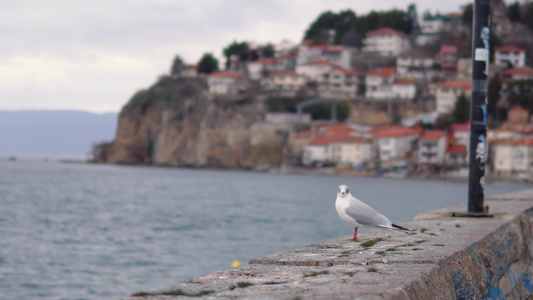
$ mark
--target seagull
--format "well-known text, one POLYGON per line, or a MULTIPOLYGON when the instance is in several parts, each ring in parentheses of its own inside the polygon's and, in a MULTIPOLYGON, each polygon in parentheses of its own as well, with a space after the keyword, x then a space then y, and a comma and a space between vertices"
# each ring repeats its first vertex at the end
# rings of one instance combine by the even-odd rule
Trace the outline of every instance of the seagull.
POLYGON ((376 227, 384 229, 409 231, 409 229, 394 224, 387 218, 373 209, 373 208, 361 201, 351 195, 348 186, 344 185, 340 185, 338 191, 335 206, 337 212, 341 219, 355 227, 354 235, 352 240, 357 241, 357 231, 358 227, 376 227))

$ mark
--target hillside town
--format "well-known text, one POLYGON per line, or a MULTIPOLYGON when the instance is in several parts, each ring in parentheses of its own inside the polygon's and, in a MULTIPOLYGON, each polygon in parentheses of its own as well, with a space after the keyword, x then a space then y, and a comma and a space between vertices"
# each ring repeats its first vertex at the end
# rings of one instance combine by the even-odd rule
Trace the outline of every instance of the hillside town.
MULTIPOLYGON (((271 110, 265 116, 265 122, 280 124, 307 124, 293 135, 284 151, 284 163, 290 166, 311 170, 327 169, 358 174, 382 174, 386 176, 402 177, 414 174, 422 174, 450 178, 468 176, 469 114, 469 100, 472 88, 471 25, 464 21, 466 6, 459 11, 444 14, 425 12, 409 35, 395 28, 385 27, 369 31, 360 40, 339 42, 334 29, 323 32, 321 41, 306 39, 297 45, 278 45, 273 55, 266 57, 259 52, 257 59, 235 55, 229 57, 225 70, 204 74, 199 73, 196 65, 185 66, 176 77, 206 77, 209 95, 231 99, 253 95, 279 99, 300 99, 297 109, 271 110), (318 119, 306 110, 307 103, 311 105, 321 103, 332 110, 330 120, 318 119), (342 103, 347 103, 349 111, 345 118, 338 118, 342 103)), ((488 152, 486 170, 489 177, 498 178, 523 179, 533 178, 533 124, 531 114, 533 107, 529 96, 533 87, 533 71, 529 55, 533 49, 533 33, 525 24, 509 19, 508 8, 502 3, 491 5, 492 20, 491 39, 493 46, 489 71, 489 103, 487 140, 484 149, 477 150, 488 152)))

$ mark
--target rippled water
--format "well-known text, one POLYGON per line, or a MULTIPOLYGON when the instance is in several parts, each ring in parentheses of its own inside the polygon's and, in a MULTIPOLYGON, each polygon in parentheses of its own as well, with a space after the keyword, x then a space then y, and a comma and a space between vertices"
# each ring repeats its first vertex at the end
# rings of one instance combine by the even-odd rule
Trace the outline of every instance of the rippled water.
MULTIPOLYGON (((316 242, 352 234, 352 227, 339 219, 334 209, 337 187, 341 184, 349 185, 353 194, 371 205, 397 223, 410 220, 420 212, 466 202, 466 183, 325 176, 281 175, 241 172, 58 163, 33 160, 11 162, 4 159, 0 163, 0 299, 117 299, 137 291, 161 288, 214 271, 229 268, 235 258, 245 263, 251 258, 316 242)), ((487 184, 487 196, 525 189, 527 185, 487 184)))

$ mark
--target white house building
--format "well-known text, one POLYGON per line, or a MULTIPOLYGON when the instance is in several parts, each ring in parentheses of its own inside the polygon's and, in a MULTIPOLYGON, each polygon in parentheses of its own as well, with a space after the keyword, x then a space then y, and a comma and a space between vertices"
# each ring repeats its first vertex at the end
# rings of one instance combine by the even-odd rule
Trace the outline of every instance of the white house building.
POLYGON ((366 89, 365 96, 367 98, 381 100, 391 99, 393 97, 393 93, 392 88, 395 77, 395 68, 380 68, 371 71, 367 73, 365 80, 366 89))
POLYGON ((275 87, 280 91, 291 92, 295 92, 299 91, 303 87, 304 87, 306 83, 306 78, 298 74, 293 70, 286 70, 284 71, 280 71, 271 73, 270 77, 275 87))
POLYGON ((508 140, 496 144, 495 148, 494 171, 499 174, 525 173, 529 174, 533 174, 533 137, 527 137, 517 140, 508 140))
POLYGON ((466 145, 457 143, 453 143, 448 146, 446 152, 445 158, 445 162, 447 166, 452 167, 457 169, 468 167, 467 156, 468 153, 466 145))
POLYGON ((348 134, 341 134, 339 135, 332 135, 330 138, 330 142, 328 146, 328 156, 330 161, 335 162, 340 165, 357 167, 366 164, 370 164, 374 158, 374 152, 372 140, 367 139, 360 137, 352 136, 348 134))
POLYGON ((309 165, 313 163, 321 162, 325 162, 329 161, 328 151, 328 147, 330 143, 330 135, 318 135, 309 141, 303 146, 302 153, 302 163, 305 165, 309 165))
POLYGON ((502 46, 500 47, 496 47, 495 52, 495 64, 501 66, 508 66, 509 64, 514 67, 526 67, 526 53, 524 49, 516 46, 502 46))
POLYGON ((416 45, 425 45, 434 43, 438 38, 438 34, 444 29, 445 21, 445 17, 439 13, 433 15, 430 13, 425 13, 422 19, 421 26, 421 31, 420 35, 416 39, 416 45))
POLYGON ((512 130, 500 127, 498 128, 491 128, 487 129, 487 139, 489 143, 495 142, 512 139, 517 139, 523 136, 519 133, 512 130))
POLYGON ((421 32, 424 34, 437 34, 441 32, 444 28, 445 22, 445 17, 439 13, 438 12, 433 15, 429 13, 424 14, 422 19, 421 26, 421 32))
POLYGON ((334 68, 338 67, 330 62, 323 60, 316 61, 307 63, 296 66, 296 73, 304 77, 309 81, 318 81, 322 75, 330 71, 334 68))
POLYGON ((406 159, 409 152, 412 151, 413 142, 419 138, 420 132, 412 128, 398 127, 393 127, 389 129, 379 130, 373 135, 377 141, 380 161, 385 161, 397 158, 406 159))
POLYGON ((382 28, 377 30, 371 31, 367 33, 367 37, 363 41, 364 46, 363 51, 367 53, 376 53, 383 56, 396 56, 405 51, 410 50, 410 45, 409 40, 406 34, 402 32, 389 28, 382 28))
POLYGON ((352 48, 338 45, 331 45, 327 44, 317 45, 313 45, 311 40, 304 41, 299 47, 296 62, 297 65, 305 64, 317 61, 327 61, 331 63, 348 69, 351 68, 352 54, 354 50, 352 48))
POLYGON ((501 72, 500 74, 500 78, 504 81, 508 81, 527 80, 532 80, 533 78, 533 69, 527 68, 511 68, 513 69, 508 69, 501 72))
POLYGON ((271 72, 275 71, 279 71, 285 69, 284 65, 280 63, 274 58, 262 58, 247 64, 247 68, 250 78, 254 80, 258 80, 263 77, 267 77, 271 72))
POLYGON ((445 131, 435 130, 431 130, 425 132, 420 138, 419 143, 418 156, 418 160, 419 164, 432 165, 443 165, 447 146, 447 135, 445 131))
POLYGON ((451 128, 450 127, 451 134, 456 144, 459 144, 463 145, 468 146, 470 142, 470 125, 469 121, 464 123, 455 123, 450 126, 451 128))
POLYGON ((402 78, 410 78, 417 79, 430 78, 439 73, 436 67, 437 61, 435 58, 436 57, 416 55, 406 53, 397 57, 396 62, 396 76, 402 78))
POLYGON ((223 71, 210 74, 207 79, 209 89, 209 93, 214 94, 222 94, 220 95, 229 94, 237 94, 245 92, 248 88, 248 84, 246 78, 241 74, 229 71, 223 71))
POLYGON ((453 111, 456 102, 459 96, 463 94, 468 98, 470 98, 471 92, 471 82, 467 81, 451 81, 439 83, 436 93, 436 101, 437 111, 450 113, 449 112, 453 111))
POLYGON ((407 79, 395 79, 392 85, 392 92, 393 98, 400 99, 414 99, 416 95, 417 90, 414 81, 407 79))
POLYGON ((358 88, 358 74, 354 71, 340 67, 337 67, 323 74, 319 81, 319 92, 322 97, 330 97, 342 99, 352 99, 356 96, 358 88))
POLYGON ((197 65, 187 65, 182 71, 181 69, 180 76, 182 77, 189 78, 193 78, 198 77, 198 69, 197 65))

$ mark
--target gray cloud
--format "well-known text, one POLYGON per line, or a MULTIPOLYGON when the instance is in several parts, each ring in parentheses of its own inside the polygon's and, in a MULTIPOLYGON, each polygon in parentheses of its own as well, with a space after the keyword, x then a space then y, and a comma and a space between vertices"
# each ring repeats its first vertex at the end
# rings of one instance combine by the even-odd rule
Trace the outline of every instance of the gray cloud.
POLYGON ((362 15, 372 9, 381 10, 395 7, 404 9, 411 2, 417 2, 419 14, 428 9, 444 12, 455 11, 467 0, 450 0, 445 3, 423 0, 382 0, 378 2, 343 0, 332 1, 320 0, 232 0, 228 1, 214 0, 181 1, 163 0, 67 1, 57 0, 3 0, 0 12, 0 109, 59 107, 99 110, 118 110, 137 89, 148 86, 161 74, 168 71, 173 56, 179 52, 189 63, 195 63, 204 52, 212 52, 221 59, 222 48, 234 40, 269 41, 276 43, 287 37, 296 43, 300 40, 306 27, 322 12, 329 9, 333 11, 349 8, 362 15))

